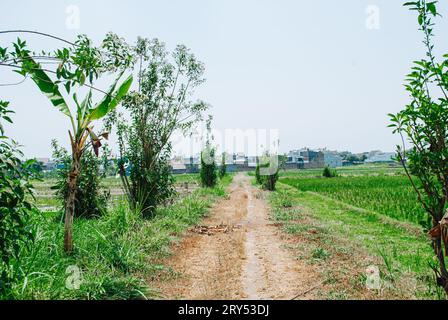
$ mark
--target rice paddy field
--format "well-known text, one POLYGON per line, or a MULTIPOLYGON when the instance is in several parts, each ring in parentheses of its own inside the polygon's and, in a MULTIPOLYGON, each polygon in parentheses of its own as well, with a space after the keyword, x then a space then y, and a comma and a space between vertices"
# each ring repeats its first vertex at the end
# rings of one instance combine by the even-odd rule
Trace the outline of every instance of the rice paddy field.
MULTIPOLYGON (((61 207, 61 202, 55 195, 55 191, 51 188, 56 185, 56 179, 52 178, 44 178, 46 179, 32 181, 35 192, 36 204, 40 211, 58 211, 61 207)), ((109 205, 114 207, 121 203, 124 199, 124 195, 120 178, 118 177, 110 176, 102 180, 103 189, 110 192, 110 201, 109 205)), ((180 175, 175 175, 175 188, 179 195, 184 195, 189 194, 199 187, 199 176, 196 174, 182 174, 180 175)))
POLYGON ((361 208, 385 215, 398 220, 411 222, 428 228, 429 223, 427 215, 417 200, 417 197, 407 177, 400 167, 390 166, 364 166, 342 168, 338 169, 338 177, 332 178, 323 178, 321 169, 311 170, 292 171, 282 172, 280 180, 281 182, 296 188, 301 191, 312 192, 361 208))

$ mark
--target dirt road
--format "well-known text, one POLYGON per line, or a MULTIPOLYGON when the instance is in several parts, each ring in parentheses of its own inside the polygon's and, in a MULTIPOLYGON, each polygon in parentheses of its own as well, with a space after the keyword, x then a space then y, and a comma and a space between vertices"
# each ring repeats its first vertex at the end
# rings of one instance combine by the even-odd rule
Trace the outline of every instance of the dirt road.
MULTIPOLYGON (((164 281, 155 281, 149 285, 160 289, 162 299, 291 299, 311 288, 318 280, 316 275, 304 264, 295 258, 285 246, 287 240, 282 238, 279 230, 269 219, 269 209, 261 191, 251 185, 250 178, 245 174, 238 174, 234 178, 229 190, 229 197, 215 204, 209 216, 200 225, 216 228, 195 228, 173 250, 173 256, 163 263, 171 268, 177 276, 164 281)), ((299 299, 313 299, 312 293, 300 295, 299 299)))

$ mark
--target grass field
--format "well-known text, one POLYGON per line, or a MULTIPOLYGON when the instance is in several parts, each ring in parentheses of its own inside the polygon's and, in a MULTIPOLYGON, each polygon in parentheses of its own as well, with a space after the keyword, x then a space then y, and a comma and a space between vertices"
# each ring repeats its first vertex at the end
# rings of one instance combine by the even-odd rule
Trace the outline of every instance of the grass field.
POLYGON ((299 259, 307 262, 319 271, 327 289, 321 298, 326 299, 441 299, 445 295, 434 285, 434 276, 429 265, 434 263, 432 250, 429 241, 419 227, 408 223, 398 223, 394 220, 377 213, 364 210, 327 197, 321 197, 318 193, 304 192, 280 183, 277 192, 271 193, 272 218, 280 224, 284 233, 293 239, 289 246, 299 259), (381 278, 381 290, 366 290, 366 270, 371 264, 379 267, 381 278))
POLYGON ((400 168, 375 166, 362 166, 338 169, 339 176, 331 179, 323 178, 321 174, 322 170, 307 170, 282 173, 280 181, 302 191, 314 192, 351 205, 383 214, 398 220, 407 221, 428 227, 430 222, 426 213, 418 202, 417 197, 408 179, 400 168))
POLYGON ((365 299, 436 299, 443 298, 444 294, 434 285, 434 275, 429 267, 435 263, 429 240, 420 224, 424 224, 426 215, 418 203, 415 195, 406 177, 400 168, 376 166, 362 166, 338 169, 339 177, 333 178, 322 178, 322 170, 307 170, 282 172, 276 192, 270 195, 272 218, 282 226, 283 232, 295 239, 291 248, 298 255, 298 259, 305 259, 311 264, 317 264, 326 284, 330 289, 330 295, 321 298, 348 299, 356 298, 365 299), (365 290, 365 270, 370 264, 379 266, 382 282, 382 290, 376 291, 365 290))

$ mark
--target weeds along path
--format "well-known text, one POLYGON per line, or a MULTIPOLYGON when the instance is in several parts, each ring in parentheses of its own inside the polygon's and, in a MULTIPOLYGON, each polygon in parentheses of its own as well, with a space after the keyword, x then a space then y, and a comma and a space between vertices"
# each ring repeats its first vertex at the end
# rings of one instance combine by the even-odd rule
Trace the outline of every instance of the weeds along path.
MULTIPOLYGON (((260 191, 251 185, 250 178, 244 174, 238 174, 234 178, 229 190, 229 197, 217 203, 212 209, 210 215, 201 222, 201 226, 190 230, 187 235, 173 250, 173 255, 163 263, 172 270, 170 276, 151 281, 150 286, 160 290, 162 299, 291 299, 312 287, 317 281, 316 273, 293 257, 290 251, 284 248, 279 229, 269 220, 269 209, 260 191)), ((307 299, 312 298, 312 292, 299 297, 307 299)))

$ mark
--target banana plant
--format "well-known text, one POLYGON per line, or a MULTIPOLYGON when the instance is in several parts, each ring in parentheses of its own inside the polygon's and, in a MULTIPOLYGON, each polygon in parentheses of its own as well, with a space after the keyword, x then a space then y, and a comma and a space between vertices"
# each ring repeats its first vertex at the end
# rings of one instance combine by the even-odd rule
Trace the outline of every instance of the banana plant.
MULTIPOLYGON (((29 54, 21 61, 26 61, 22 66, 20 73, 24 75, 28 75, 34 82, 43 94, 47 96, 53 105, 69 118, 72 127, 68 132, 70 140, 72 155, 72 164, 67 178, 68 188, 68 196, 66 200, 65 215, 64 250, 68 253, 73 252, 73 221, 75 210, 75 202, 77 182, 81 168, 81 158, 86 149, 91 146, 97 156, 101 145, 101 140, 108 138, 108 133, 95 134, 93 127, 93 122, 102 118, 115 108, 119 104, 130 88, 133 79, 131 75, 126 78, 119 86, 118 83, 123 76, 124 71, 120 72, 118 76, 100 102, 93 106, 91 89, 82 101, 78 100, 76 93, 72 94, 73 103, 77 114, 73 115, 69 106, 59 89, 60 81, 53 81, 38 63, 37 64, 29 54)), ((66 92, 70 91, 66 86, 66 92)))

